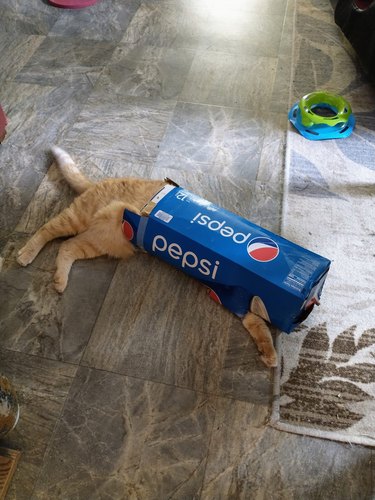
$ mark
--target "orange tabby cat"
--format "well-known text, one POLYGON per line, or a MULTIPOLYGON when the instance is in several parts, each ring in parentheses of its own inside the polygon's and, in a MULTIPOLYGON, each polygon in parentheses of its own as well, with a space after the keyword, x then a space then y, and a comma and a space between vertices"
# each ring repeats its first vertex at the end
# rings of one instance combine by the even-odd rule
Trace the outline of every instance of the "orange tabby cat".
MULTIPOLYGON (((121 224, 125 207, 138 214, 145 203, 160 189, 165 185, 165 181, 131 178, 109 179, 95 183, 85 177, 78 169, 69 154, 57 147, 53 147, 52 152, 63 175, 69 184, 80 194, 71 205, 40 228, 18 253, 18 263, 25 266, 31 263, 47 242, 59 237, 75 235, 61 244, 56 261, 56 270, 54 278, 54 284, 57 291, 62 293, 66 288, 71 267, 75 260, 92 258, 105 255, 126 259, 132 256, 137 250, 123 235, 121 224)), ((259 316, 250 310, 243 319, 243 324, 254 340, 259 350, 262 354, 261 358, 267 366, 272 367, 277 366, 277 356, 273 344, 271 333, 265 321, 259 316)), ((255 310, 252 303, 252 311, 258 312, 259 305, 255 300, 255 310)))

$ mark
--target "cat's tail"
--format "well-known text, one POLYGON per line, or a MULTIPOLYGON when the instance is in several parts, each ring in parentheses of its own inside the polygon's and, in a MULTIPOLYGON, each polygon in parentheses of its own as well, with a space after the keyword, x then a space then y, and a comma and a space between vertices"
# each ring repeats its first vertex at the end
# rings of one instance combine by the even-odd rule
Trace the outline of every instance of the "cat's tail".
POLYGON ((60 148, 56 146, 52 146, 51 150, 58 166, 65 179, 76 192, 81 193, 94 185, 94 183, 82 174, 75 164, 74 160, 71 157, 67 152, 60 148))

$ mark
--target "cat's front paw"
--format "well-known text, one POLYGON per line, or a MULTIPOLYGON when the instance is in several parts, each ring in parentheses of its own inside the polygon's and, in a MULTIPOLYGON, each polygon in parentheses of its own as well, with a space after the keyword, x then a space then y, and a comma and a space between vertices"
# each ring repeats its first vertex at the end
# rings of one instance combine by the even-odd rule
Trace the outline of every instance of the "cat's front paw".
POLYGON ((63 293, 67 285, 67 278, 63 275, 57 272, 56 273, 54 277, 54 284, 55 290, 59 293, 63 293))

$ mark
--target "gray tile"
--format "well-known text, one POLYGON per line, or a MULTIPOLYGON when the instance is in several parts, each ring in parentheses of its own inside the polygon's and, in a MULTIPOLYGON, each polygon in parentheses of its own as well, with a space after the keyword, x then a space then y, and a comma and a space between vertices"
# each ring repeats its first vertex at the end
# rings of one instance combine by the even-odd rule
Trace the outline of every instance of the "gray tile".
POLYGON ((4 31, 10 33, 16 32, 29 35, 40 34, 47 34, 50 29, 59 17, 60 11, 46 2, 38 0, 30 0, 26 2, 19 0, 15 0, 11 2, 7 0, 0 0, 0 10, 1 14, 0 21, 0 31, 4 31))
POLYGON ((140 378, 208 392, 216 389, 228 337, 231 314, 208 299, 206 290, 201 285, 170 266, 147 255, 141 254, 127 262, 119 264, 84 355, 83 364, 140 378))
POLYGON ((140 0, 131 0, 124 2, 121 0, 101 0, 89 8, 68 10, 62 10, 57 21, 52 28, 48 35, 83 39, 96 40, 119 41, 122 37, 140 4, 140 0))
MULTIPOLYGON (((239 6, 243 5, 246 9, 248 8, 257 12, 262 10, 269 15, 276 14, 280 15, 284 15, 288 5, 288 0, 282 0, 275 2, 272 0, 253 0, 249 3, 242 0, 237 0, 239 6)), ((231 5, 231 1, 227 0, 227 4, 231 5)))
POLYGON ((206 459, 214 416, 214 407, 208 398, 195 392, 88 369, 80 368, 66 404, 33 496, 36 499, 67 498, 135 498, 150 499, 173 498, 197 498, 202 484, 206 459))
POLYGON ((0 353, 0 361, 1 373, 9 378, 15 388, 20 406, 20 416, 17 426, 2 441, 2 446, 13 448, 21 451, 21 458, 9 489, 7 499, 27 500, 31 498, 34 487, 41 470, 48 444, 52 436, 56 424, 59 418, 76 371, 76 367, 68 364, 45 360, 39 358, 2 349, 0 353))
POLYGON ((129 26, 122 40, 130 46, 147 45, 162 47, 196 49, 200 44, 200 39, 206 28, 207 24, 207 13, 191 7, 189 2, 183 1, 172 2, 166 1, 152 2, 142 3, 129 26))
POLYGON ((284 170, 285 162, 286 136, 289 125, 287 113, 272 113, 267 114, 265 119, 266 123, 264 134, 264 139, 262 148, 257 176, 257 181, 265 183, 272 184, 273 188, 278 192, 281 201, 284 188, 284 170))
POLYGON ((289 81, 291 77, 292 60, 290 54, 288 54, 279 56, 277 68, 275 77, 275 81, 270 98, 270 110, 274 113, 283 113, 286 117, 291 106, 290 99, 290 88, 289 81))
POLYGON ((178 102, 162 142, 156 164, 156 167, 203 172, 209 175, 227 175, 248 181, 256 179, 265 132, 266 122, 262 116, 250 111, 223 107, 200 105, 178 102))
POLYGON ((263 6, 261 10, 249 7, 243 3, 235 5, 225 3, 210 5, 200 2, 168 1, 160 2, 144 2, 138 10, 125 34, 123 41, 135 46, 142 44, 178 48, 186 48, 225 52, 233 54, 251 54, 261 56, 277 56, 283 19, 283 12, 276 9, 272 12, 271 2, 268 2, 268 9, 263 6))
POLYGON ((102 179, 106 177, 141 177, 149 180, 152 170, 152 166, 142 160, 138 161, 134 159, 118 158, 111 159, 109 158, 96 158, 90 155, 81 154, 79 157, 79 164, 81 167, 81 159, 83 163, 83 170, 91 179, 93 176, 93 171, 96 172, 95 179, 102 179))
POLYGON ((125 44, 121 44, 115 51, 111 60, 101 75, 96 88, 109 92, 124 95, 166 99, 177 99, 183 87, 194 56, 195 52, 190 50, 148 46, 142 46, 131 48, 125 44))
POLYGON ((2 347, 21 352, 72 363, 79 363, 116 267, 116 261, 103 258, 94 260, 96 262, 83 261, 76 263, 71 272, 69 286, 61 297, 53 288, 52 283, 55 266, 54 262, 58 247, 58 242, 51 243, 41 252, 32 265, 25 268, 20 267, 15 261, 16 252, 26 241, 24 235, 16 234, 13 241, 9 242, 3 253, 4 260, 0 277, 0 294, 8 299, 0 303, 0 326, 2 333, 0 342, 2 347))
POLYGON ((271 104, 270 109, 274 112, 284 113, 286 115, 290 107, 290 84, 292 77, 293 67, 292 63, 294 24, 294 16, 295 0, 290 0, 288 3, 288 9, 285 16, 284 21, 281 38, 277 65, 274 84, 272 92, 270 104, 271 104))
POLYGON ((4 82, 7 80, 13 79, 23 67, 38 48, 44 39, 44 36, 26 35, 15 33, 8 33, 0 31, 0 45, 1 49, 0 56, 0 66, 1 70, 0 77, 0 82, 4 82))
POLYGON ((220 4, 211 0, 203 3, 198 0, 143 0, 143 5, 152 6, 162 4, 168 4, 177 5, 180 9, 189 7, 193 11, 212 11, 214 4, 217 10, 228 10, 230 9, 244 13, 242 14, 259 13, 260 8, 266 15, 283 15, 287 6, 288 0, 280 0, 276 2, 273 0, 253 0, 249 2, 246 0, 220 0, 220 4))
POLYGON ((40 161, 46 149, 67 131, 78 114, 92 87, 88 81, 77 82, 73 85, 66 83, 57 87, 20 83, 8 81, 1 87, 4 107, 9 119, 7 130, 8 134, 1 147, 8 146, 13 146, 20 150, 21 148, 34 155, 34 164, 40 161))
POLYGON ((248 333, 243 327, 241 322, 237 317, 233 316, 227 348, 225 354, 220 376, 220 381, 218 394, 242 401, 264 405, 267 409, 272 399, 272 371, 266 368, 261 359, 255 344, 248 333))
POLYGON ((2 192, 0 199, 0 251, 4 246, 8 238, 16 226, 43 177, 44 173, 45 164, 41 163, 35 163, 35 158, 25 149, 14 146, 9 146, 4 143, 0 148, 0 160, 2 168, 0 170, 0 184, 2 192))
POLYGON ((100 72, 112 54, 116 44, 111 42, 61 37, 57 37, 47 36, 38 49, 17 76, 17 81, 21 82, 55 86, 69 83, 72 84, 78 82, 95 82, 100 72))
POLYGON ((214 6, 218 10, 228 10, 230 9, 248 14, 252 12, 257 13, 261 8, 265 14, 269 15, 274 14, 279 15, 283 15, 287 6, 288 0, 280 0, 276 2, 273 0, 252 0, 249 2, 246 0, 220 0, 220 3, 216 2, 213 0, 208 0, 205 2, 201 2, 198 0, 143 0, 142 3, 149 6, 153 6, 155 4, 160 4, 164 5, 173 4, 178 6, 178 8, 188 7, 193 11, 212 11, 214 6))
MULTIPOLYGON (((227 399, 218 399, 216 403, 216 410, 215 419, 201 497, 205 499, 233 499, 246 498, 238 495, 239 489, 243 483, 250 482, 252 478, 255 482, 259 472, 255 469, 248 471, 249 477, 237 477, 237 468, 242 472, 244 463, 246 463, 247 458, 262 439, 268 414, 267 406, 253 404, 227 399)), ((266 489, 269 482, 274 488, 276 481, 269 479, 264 486, 266 489)), ((257 497, 254 490, 247 498, 265 498, 261 496, 257 497)), ((274 463, 272 459, 270 466, 274 463)), ((277 498, 272 496, 268 498, 277 498)))
POLYGON ((72 149, 78 152, 90 152, 94 157, 115 160, 121 160, 138 163, 142 161, 146 164, 153 163, 158 153, 158 147, 174 109, 175 102, 154 102, 146 98, 127 97, 98 90, 91 94, 70 132, 64 139, 64 147, 68 150, 72 149))
POLYGON ((228 7, 211 8, 207 15, 205 29, 201 36, 202 39, 199 45, 199 50, 215 51, 232 54, 232 58, 241 55, 248 56, 278 57, 279 48, 284 16, 282 15, 267 15, 263 8, 256 12, 246 12, 228 7))
POLYGON ((179 100, 187 102, 244 108, 257 111, 267 111, 274 81, 277 62, 277 58, 240 55, 234 57, 230 54, 218 52, 198 51, 179 100))
POLYGON ((148 161, 141 158, 138 162, 136 158, 128 158, 124 157, 116 158, 95 158, 88 150, 83 154, 80 150, 76 155, 74 149, 69 148, 69 151, 74 157, 79 168, 91 178, 97 180, 107 178, 131 177, 150 178, 153 163, 152 160, 148 161))
POLYGON ((281 38, 279 51, 279 55, 287 55, 289 54, 292 58, 292 51, 294 40, 295 19, 296 5, 296 0, 288 0, 284 14, 284 21, 281 38))
POLYGON ((284 433, 265 427, 263 421, 248 425, 247 419, 255 413, 253 407, 240 402, 233 402, 219 414, 218 410, 211 442, 210 451, 202 494, 202 498, 226 499, 230 498, 243 500, 251 498, 287 500, 294 499, 323 500, 329 498, 334 500, 373 499, 371 463, 372 450, 362 447, 348 445, 284 433))

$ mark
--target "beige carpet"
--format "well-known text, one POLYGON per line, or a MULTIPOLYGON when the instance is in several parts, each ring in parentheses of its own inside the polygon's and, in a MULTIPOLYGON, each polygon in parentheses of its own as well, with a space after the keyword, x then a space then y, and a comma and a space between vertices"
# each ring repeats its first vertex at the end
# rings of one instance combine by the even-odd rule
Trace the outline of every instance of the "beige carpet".
POLYGON ((351 103, 357 122, 354 133, 347 139, 320 141, 308 141, 290 127, 287 139, 285 191, 283 221, 283 236, 332 260, 332 264, 322 296, 321 306, 315 309, 302 326, 290 335, 280 334, 278 338, 278 349, 281 362, 276 375, 272 425, 280 430, 348 442, 375 446, 375 103, 375 90, 366 80, 357 66, 355 55, 334 23, 333 11, 328 1, 309 0, 296 3, 293 38, 293 85, 291 93, 291 103, 298 101, 302 95, 322 88, 343 95, 351 103))

